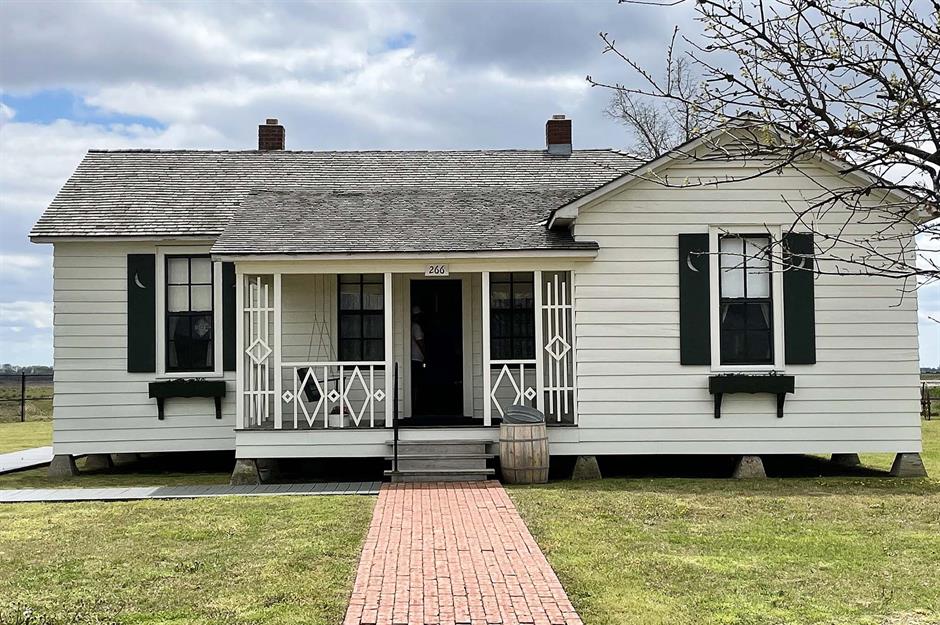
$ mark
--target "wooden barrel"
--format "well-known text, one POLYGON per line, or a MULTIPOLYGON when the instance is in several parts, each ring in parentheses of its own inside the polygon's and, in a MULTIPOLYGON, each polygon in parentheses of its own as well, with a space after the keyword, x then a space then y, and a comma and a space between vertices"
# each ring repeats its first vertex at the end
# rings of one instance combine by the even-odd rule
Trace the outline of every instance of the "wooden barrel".
POLYGON ((512 484, 527 484, 546 483, 548 479, 549 460, 548 439, 545 422, 534 424, 501 424, 499 443, 501 472, 504 482, 512 484))

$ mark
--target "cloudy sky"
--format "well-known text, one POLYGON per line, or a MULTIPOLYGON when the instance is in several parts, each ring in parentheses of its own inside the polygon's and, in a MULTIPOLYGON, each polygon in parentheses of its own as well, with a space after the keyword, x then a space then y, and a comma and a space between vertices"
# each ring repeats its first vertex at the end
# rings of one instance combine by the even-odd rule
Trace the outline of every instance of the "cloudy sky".
MULTIPOLYGON (((607 95, 585 83, 587 73, 613 81, 629 79, 614 59, 602 55, 597 33, 608 30, 642 62, 659 65, 674 24, 694 32, 688 6, 668 9, 617 5, 616 0, 561 2, 245 2, 233 3, 55 2, 3 0, 0 9, 0 362, 51 364, 51 248, 27 242, 29 228, 89 148, 254 148, 258 122, 276 116, 286 125, 288 148, 302 149, 543 147, 543 121, 555 112, 573 116, 576 147, 626 147, 630 141, 622 128, 602 115, 607 95)), ((925 317, 940 308, 940 296, 936 289, 922 293, 921 362, 935 367, 940 359, 940 329, 925 317)))

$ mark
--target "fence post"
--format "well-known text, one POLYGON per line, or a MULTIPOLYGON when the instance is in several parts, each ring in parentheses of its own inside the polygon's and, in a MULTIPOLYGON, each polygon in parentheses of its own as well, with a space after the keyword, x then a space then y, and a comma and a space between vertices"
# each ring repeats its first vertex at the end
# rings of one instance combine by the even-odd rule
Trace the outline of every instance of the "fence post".
POLYGON ((21 373, 21 422, 25 422, 26 388, 26 375, 24 370, 21 373))

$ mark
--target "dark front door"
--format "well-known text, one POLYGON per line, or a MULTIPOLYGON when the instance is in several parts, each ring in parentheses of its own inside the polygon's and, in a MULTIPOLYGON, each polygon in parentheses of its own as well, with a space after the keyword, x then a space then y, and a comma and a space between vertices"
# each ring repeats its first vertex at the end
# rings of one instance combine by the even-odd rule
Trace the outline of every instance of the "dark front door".
POLYGON ((462 292, 460 280, 416 280, 411 282, 411 387, 412 415, 416 417, 463 416, 462 292))

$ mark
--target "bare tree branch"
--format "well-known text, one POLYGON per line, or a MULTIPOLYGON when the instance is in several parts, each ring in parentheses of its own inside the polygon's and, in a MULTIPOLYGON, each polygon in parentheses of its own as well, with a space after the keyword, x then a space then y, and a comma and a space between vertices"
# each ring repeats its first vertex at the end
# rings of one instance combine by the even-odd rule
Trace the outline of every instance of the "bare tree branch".
MULTIPOLYGON (((815 233, 824 272, 890 276, 906 282, 940 280, 940 269, 932 259, 919 258, 912 244, 912 234, 928 242, 940 242, 940 220, 925 221, 940 208, 940 0, 620 0, 621 4, 658 5, 667 13, 670 7, 693 2, 701 35, 672 35, 663 72, 642 65, 623 51, 609 33, 600 33, 605 52, 621 60, 634 79, 620 83, 586 77, 591 85, 612 92, 607 113, 630 128, 637 152, 651 160, 670 152, 682 158, 706 162, 734 160, 748 162, 747 172, 678 180, 650 171, 637 174, 664 186, 685 188, 731 184, 778 173, 786 167, 804 175, 812 192, 799 199, 780 197, 794 214, 791 229, 815 233), (838 165, 841 176, 855 176, 835 186, 818 182, 807 165, 820 157, 838 165), (695 136, 707 137, 701 145, 688 141, 695 136), (721 127, 728 131, 706 134, 721 127)), ((782 249, 764 251, 782 256, 782 249)))

